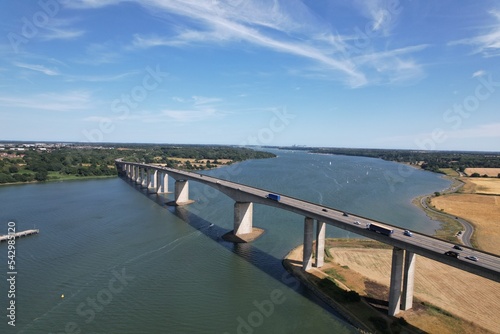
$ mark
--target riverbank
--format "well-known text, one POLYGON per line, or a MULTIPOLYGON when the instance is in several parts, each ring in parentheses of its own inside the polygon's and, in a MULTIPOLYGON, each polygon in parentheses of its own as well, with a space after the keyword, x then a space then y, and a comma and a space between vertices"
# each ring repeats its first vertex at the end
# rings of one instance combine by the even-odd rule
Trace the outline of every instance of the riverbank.
POLYGON ((460 177, 465 184, 460 190, 454 193, 430 198, 429 206, 438 212, 446 213, 458 218, 459 221, 463 218, 473 226, 474 230, 471 241, 476 248, 495 254, 500 254, 500 179, 496 178, 470 178, 460 177))
POLYGON ((93 176, 85 176, 67 175, 69 176, 65 176, 54 178, 50 178, 44 181, 36 181, 24 182, 4 183, 0 183, 0 187, 3 186, 21 185, 43 183, 57 182, 68 181, 83 180, 100 179, 104 179, 117 177, 117 175, 113 175, 93 176))
POLYGON ((321 268, 313 268, 307 272, 302 271, 302 245, 295 248, 285 257, 283 263, 286 268, 308 286, 313 292, 352 322, 356 326, 364 330, 394 333, 404 331, 411 333, 419 333, 423 331, 433 333, 494 333, 500 324, 497 316, 500 312, 500 306, 497 302, 498 283, 476 276, 425 258, 418 258, 415 282, 415 295, 413 308, 402 312, 396 317, 387 316, 387 298, 389 289, 391 257, 391 248, 375 241, 360 239, 327 239, 325 249, 325 265, 321 268), (354 291, 361 297, 359 301, 347 301, 337 296, 343 296, 349 291, 354 291), (442 277, 453 277, 453 280, 443 280, 442 277), (468 287, 462 289, 456 287, 468 287))

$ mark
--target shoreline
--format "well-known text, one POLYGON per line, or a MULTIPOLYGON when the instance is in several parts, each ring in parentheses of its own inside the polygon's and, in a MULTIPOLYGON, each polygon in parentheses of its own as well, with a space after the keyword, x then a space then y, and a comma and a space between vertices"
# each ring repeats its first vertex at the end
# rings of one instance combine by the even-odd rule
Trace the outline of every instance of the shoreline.
MULTIPOLYGON (((388 332, 397 333, 415 333, 430 332, 451 334, 456 333, 493 333, 492 329, 497 319, 487 311, 492 307, 498 307, 494 298, 496 285, 486 281, 476 290, 468 293, 481 297, 484 293, 493 297, 485 300, 460 293, 450 297, 452 301, 444 304, 436 290, 452 292, 456 290, 453 284, 445 281, 442 286, 427 285, 424 291, 420 286, 420 296, 415 296, 412 308, 392 317, 387 314, 387 299, 389 279, 384 283, 387 272, 383 269, 391 262, 390 249, 375 241, 361 239, 327 238, 325 248, 325 262, 322 268, 313 267, 306 272, 302 268, 302 259, 303 245, 299 245, 291 250, 282 261, 284 268, 303 284, 316 296, 328 305, 362 333, 388 332), (482 305, 480 309, 485 314, 482 322, 474 321, 474 311, 455 310, 452 305, 462 305, 467 300, 474 305, 482 305), (358 300, 345 297, 349 295, 358 295, 358 300), (363 255, 364 260, 349 262, 363 255)), ((444 274, 449 272, 445 265, 436 264, 431 260, 421 262, 420 279, 416 282, 425 282, 424 277, 432 277, 437 272, 444 274)), ((461 278, 456 283, 467 285, 477 280, 473 273, 461 278)))
POLYGON ((43 181, 34 181, 24 182, 4 183, 0 183, 0 187, 3 186, 23 185, 36 184, 40 184, 56 182, 76 181, 83 180, 97 179, 101 179, 117 177, 119 175, 104 175, 102 176, 88 176, 76 177, 76 176, 64 178, 50 179, 43 181))

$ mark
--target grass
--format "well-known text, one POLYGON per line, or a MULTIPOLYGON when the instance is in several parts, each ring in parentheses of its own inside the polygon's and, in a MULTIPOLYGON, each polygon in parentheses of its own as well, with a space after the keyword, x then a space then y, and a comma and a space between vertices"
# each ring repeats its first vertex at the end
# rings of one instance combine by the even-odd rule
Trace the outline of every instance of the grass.
POLYGON ((48 180, 46 181, 62 181, 73 180, 94 179, 116 177, 116 175, 93 176, 82 176, 72 175, 62 174, 58 172, 55 172, 51 171, 53 172, 48 172, 48 180))
POLYGON ((331 277, 336 279, 340 281, 345 283, 346 281, 346 279, 341 275, 333 268, 323 271, 331 277))
POLYGON ((458 172, 455 170, 451 168, 443 168, 439 169, 441 172, 448 176, 455 177, 456 177, 460 176, 458 172))
POLYGON ((419 198, 414 199, 413 203, 424 211, 428 217, 432 219, 441 223, 440 228, 435 232, 434 236, 440 239, 449 241, 454 243, 458 242, 458 238, 456 236, 458 232, 463 230, 463 226, 453 218, 446 216, 440 214, 433 210, 429 210, 423 207, 420 202, 422 197, 417 197, 419 198))

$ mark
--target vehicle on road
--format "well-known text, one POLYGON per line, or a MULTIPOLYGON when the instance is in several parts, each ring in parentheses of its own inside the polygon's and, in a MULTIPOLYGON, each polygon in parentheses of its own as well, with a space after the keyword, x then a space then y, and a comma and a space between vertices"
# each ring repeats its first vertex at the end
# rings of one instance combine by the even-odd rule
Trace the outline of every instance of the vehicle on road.
POLYGON ((406 230, 402 233, 406 236, 412 237, 412 232, 408 230, 406 230))
POLYGON ((393 233, 393 229, 386 227, 374 224, 367 224, 367 229, 384 235, 389 236, 393 233))
POLYGON ((455 249, 461 251, 464 249, 462 247, 458 245, 454 245, 453 249, 455 249))
POLYGON ((323 208, 322 211, 324 212, 328 212, 328 210, 323 208))
POLYGON ((354 221, 355 226, 356 225, 360 225, 360 222, 358 221, 354 221))
POLYGON ((457 258, 459 257, 459 253, 452 251, 448 251, 444 253, 445 255, 457 258))
POLYGON ((343 216, 348 217, 349 215, 345 212, 343 212, 343 216))
POLYGON ((479 259, 475 256, 466 256, 465 258, 469 260, 477 262, 478 260, 479 259))
POLYGON ((280 195, 276 194, 273 194, 271 193, 266 196, 269 199, 276 201, 280 201, 280 195))

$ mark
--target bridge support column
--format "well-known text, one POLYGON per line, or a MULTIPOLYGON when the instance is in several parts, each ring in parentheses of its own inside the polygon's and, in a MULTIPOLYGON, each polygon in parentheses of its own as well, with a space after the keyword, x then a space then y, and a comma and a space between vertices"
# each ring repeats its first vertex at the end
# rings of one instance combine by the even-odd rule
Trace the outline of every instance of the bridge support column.
POLYGON ((405 257, 404 276, 402 297, 402 301, 401 306, 402 310, 407 310, 412 308, 413 301, 414 287, 414 278, 415 270, 416 254, 405 250, 405 257))
POLYGON ((316 250, 315 248, 316 253, 315 266, 319 268, 323 266, 324 262, 325 237, 326 231, 326 226, 325 222, 317 221, 316 228, 316 250))
POLYGON ((234 207, 234 235, 239 236, 239 235, 252 233, 253 223, 253 202, 235 202, 234 207))
POLYGON ((136 170, 135 166, 131 165, 131 169, 130 178, 131 181, 135 181, 136 178, 135 173, 136 175, 136 170))
POLYGON ((168 202, 167 205, 174 206, 178 206, 187 205, 193 203, 194 201, 189 199, 189 184, 187 180, 176 180, 175 185, 175 200, 171 202, 168 202))
POLYGON ((151 170, 152 169, 148 170, 148 189, 149 189, 153 188, 155 193, 156 193, 157 181, 156 183, 157 177, 157 172, 159 171, 155 170, 157 169, 151 170))
POLYGON ((312 268, 312 255, 313 239, 314 221, 312 218, 306 217, 304 221, 304 233, 303 256, 303 270, 306 271, 312 268))
POLYGON ((389 302, 388 315, 394 316, 398 314, 400 310, 401 297, 401 293, 403 274, 404 250, 396 247, 393 248, 392 257, 391 277, 390 281, 389 302))
POLYGON ((142 169, 138 166, 136 166, 136 181, 135 179, 136 184, 140 185, 142 182, 142 169))
POLYGON ((122 167, 124 167, 127 179, 128 178, 130 178, 130 173, 131 175, 130 168, 132 167, 128 164, 126 164, 122 167))
POLYGON ((167 193, 168 191, 168 174, 160 171, 160 172, 157 173, 157 192, 158 194, 167 193))
POLYGON ((143 188, 147 188, 148 184, 148 176, 149 170, 145 168, 142 170, 141 177, 141 181, 142 179, 141 186, 143 188))

